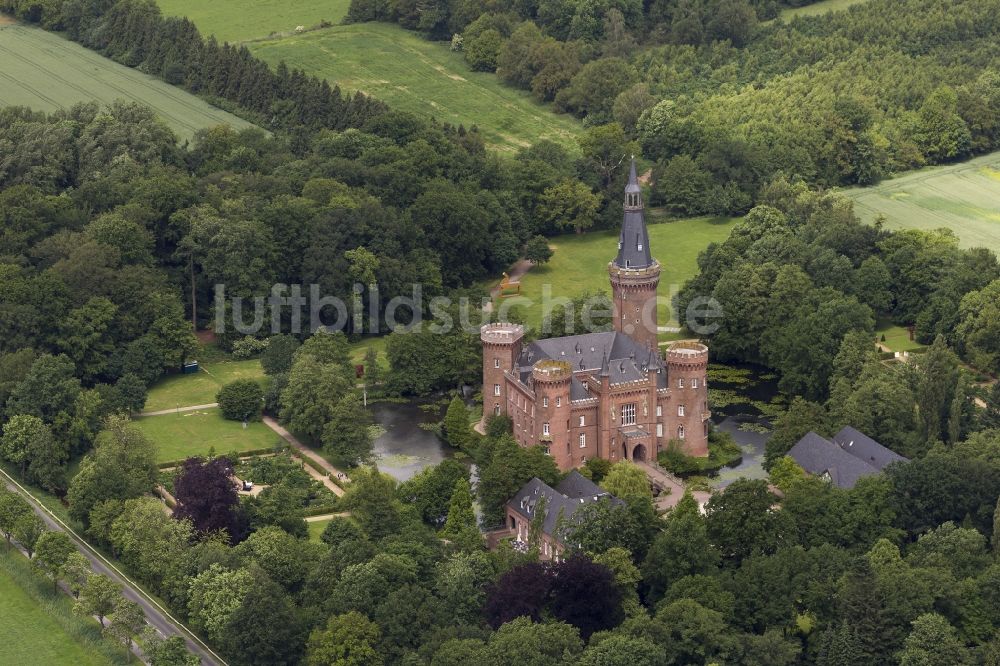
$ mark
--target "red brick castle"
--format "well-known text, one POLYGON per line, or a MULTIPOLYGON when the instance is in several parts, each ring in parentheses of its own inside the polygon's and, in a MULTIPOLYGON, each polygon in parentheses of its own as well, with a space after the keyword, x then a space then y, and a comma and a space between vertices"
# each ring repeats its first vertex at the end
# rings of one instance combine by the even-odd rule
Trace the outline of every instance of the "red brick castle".
POLYGON ((650 253, 640 189, 633 160, 625 192, 624 217, 616 258, 608 264, 613 300, 613 331, 545 339, 523 345, 524 327, 504 322, 482 326, 484 413, 506 414, 512 419, 514 436, 523 447, 540 444, 546 447, 562 471, 577 467, 591 459, 650 461, 674 439, 687 455, 704 456, 708 454, 707 346, 696 342, 674 342, 663 357, 657 348, 656 299, 661 264, 650 253))

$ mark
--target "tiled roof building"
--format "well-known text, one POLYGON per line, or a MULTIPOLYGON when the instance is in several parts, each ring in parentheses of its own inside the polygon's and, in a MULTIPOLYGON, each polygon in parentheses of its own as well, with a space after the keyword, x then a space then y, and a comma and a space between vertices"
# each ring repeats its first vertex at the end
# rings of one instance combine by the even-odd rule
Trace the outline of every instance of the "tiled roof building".
POLYGON ((514 538, 515 546, 527 547, 532 524, 542 506, 545 510, 539 535, 541 556, 545 559, 557 559, 565 548, 559 525, 571 525, 576 512, 582 507, 603 499, 617 503, 622 502, 574 470, 554 488, 535 478, 525 484, 506 505, 506 527, 514 538))
POLYGON ((809 432, 792 447, 788 454, 797 464, 810 474, 825 478, 838 487, 848 489, 853 487, 860 478, 877 474, 891 463, 908 460, 848 425, 829 440, 813 432, 809 432))

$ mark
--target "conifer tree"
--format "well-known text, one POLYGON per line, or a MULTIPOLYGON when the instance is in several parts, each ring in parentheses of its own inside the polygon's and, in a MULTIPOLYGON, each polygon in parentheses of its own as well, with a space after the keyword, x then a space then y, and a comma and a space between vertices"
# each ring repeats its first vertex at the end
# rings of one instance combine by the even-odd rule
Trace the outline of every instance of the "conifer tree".
POLYGON ((481 534, 478 528, 472 502, 471 486, 466 478, 460 478, 455 485, 449 505, 448 516, 441 534, 443 538, 450 540, 459 550, 473 550, 482 548, 483 542, 481 534))
POLYGON ((444 436, 447 442, 452 446, 456 448, 463 448, 467 446, 469 442, 469 424, 468 413, 464 403, 457 395, 451 402, 448 408, 443 424, 444 436))

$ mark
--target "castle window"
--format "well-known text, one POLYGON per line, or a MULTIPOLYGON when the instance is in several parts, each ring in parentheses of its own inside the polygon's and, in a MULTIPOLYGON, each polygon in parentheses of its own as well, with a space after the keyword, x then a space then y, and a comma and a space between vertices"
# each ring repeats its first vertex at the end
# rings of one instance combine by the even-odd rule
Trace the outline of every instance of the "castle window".
POLYGON ((495 404, 494 409, 494 415, 499 417, 500 413, 500 406, 499 404, 495 404))
POLYGON ((579 437, 579 442, 580 448, 586 448, 586 435, 584 434, 580 434, 579 437))
POLYGON ((685 431, 684 426, 679 426, 677 430, 677 438, 683 440, 685 437, 685 431))
POLYGON ((500 359, 498 358, 494 360, 494 367, 496 368, 501 368, 500 359))
POLYGON ((661 423, 657 423, 656 428, 656 435, 659 439, 663 437, 663 424, 661 423))
POLYGON ((636 421, 636 406, 634 402, 622 405, 621 413, 621 425, 626 426, 635 425, 636 421))
POLYGON ((500 384, 495 384, 494 387, 494 395, 496 396, 500 396, 501 394, 501 388, 500 384))
POLYGON ((681 417, 685 416, 685 406, 683 405, 678 405, 677 416, 681 417))
POLYGON ((550 435, 550 425, 548 422, 544 422, 546 423, 543 423, 543 435, 550 435))
POLYGON ((678 388, 684 389, 684 380, 683 378, 679 378, 678 381, 678 388))
POLYGON ((699 381, 698 378, 692 378, 691 383, 691 388, 696 389, 697 389, 699 385, 699 381))
POLYGON ((543 408, 547 408, 548 406, 548 397, 543 397, 543 408))
POLYGON ((561 397, 557 397, 556 403, 556 407, 561 407, 561 397))
POLYGON ((662 405, 657 405, 656 408, 656 416, 658 417, 662 417, 662 405))
POLYGON ((585 425, 585 416, 581 415, 580 417, 579 415, 579 426, 581 426, 581 427, 585 425))

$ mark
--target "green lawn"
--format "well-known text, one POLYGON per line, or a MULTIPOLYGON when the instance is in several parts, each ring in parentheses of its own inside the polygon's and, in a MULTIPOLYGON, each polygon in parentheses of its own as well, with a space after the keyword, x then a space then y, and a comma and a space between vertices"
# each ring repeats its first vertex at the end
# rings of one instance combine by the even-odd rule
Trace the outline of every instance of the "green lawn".
POLYGON ((16 24, 0 26, 0 106, 21 105, 48 112, 69 108, 76 103, 94 101, 104 104, 120 99, 137 102, 150 106, 182 140, 191 138, 198 129, 224 124, 239 128, 252 126, 245 121, 208 104, 199 98, 169 84, 113 61, 55 34, 36 28, 16 24))
POLYGON ((928 168, 908 173, 868 188, 854 188, 843 191, 855 201, 855 211, 863 221, 871 223, 880 214, 886 216, 886 226, 891 229, 905 229, 912 228, 928 230, 945 227, 954 231, 963 247, 987 247, 1000 254, 1000 151, 957 164, 928 168))
POLYGON ((886 340, 882 343, 891 350, 896 352, 909 351, 922 348, 925 346, 914 340, 910 340, 908 331, 905 327, 894 325, 888 319, 880 319, 876 328, 876 335, 880 341, 883 334, 886 340))
POLYGON ((265 377, 258 358, 239 361, 218 361, 201 364, 198 374, 172 374, 161 380, 150 389, 144 411, 150 412, 181 407, 216 403, 216 395, 222 386, 237 379, 249 378, 261 380, 265 377))
MULTIPOLYGON (((617 254, 618 229, 605 231, 555 237, 549 242, 554 251, 552 259, 546 264, 532 268, 521 280, 521 295, 534 301, 529 309, 518 306, 529 325, 536 326, 541 323, 543 290, 548 284, 554 296, 571 298, 589 291, 610 293, 607 265, 617 254)), ((668 298, 675 294, 685 281, 697 273, 697 256, 710 242, 721 242, 727 238, 738 220, 734 218, 693 218, 652 224, 648 226, 651 250, 663 267, 657 294, 668 298)), ((662 306, 657 317, 661 326, 677 320, 662 306)), ((501 307, 506 299, 499 301, 501 307)))
POLYGON ((326 520, 312 521, 307 521, 308 535, 309 540, 320 544, 320 538, 326 526, 330 523, 332 519, 324 519, 326 520))
POLYGON ((282 443, 281 438, 261 422, 250 422, 245 430, 241 422, 225 420, 217 408, 138 418, 136 423, 142 432, 157 445, 157 462, 179 461, 194 455, 207 455, 213 447, 216 454, 266 449, 282 443))
POLYGON ((158 4, 166 16, 185 16, 192 20, 205 35, 214 34, 219 41, 238 42, 266 37, 274 33, 291 33, 299 26, 311 28, 323 22, 338 23, 346 16, 350 0, 256 0, 249 2, 242 0, 159 0, 158 4))
MULTIPOLYGON (((106 665, 112 663, 108 658, 85 643, 67 629, 67 624, 80 628, 83 622, 71 614, 71 599, 64 597, 54 596, 42 602, 32 597, 15 579, 6 568, 11 567, 20 567, 23 563, 10 561, 0 566, 0 664, 43 664, 47 666, 71 666, 106 665)), ((20 558, 20 555, 2 553, 1 558, 20 558)), ((93 635, 100 641, 95 621, 93 635)), ((23 570, 21 577, 32 574, 23 570)))

